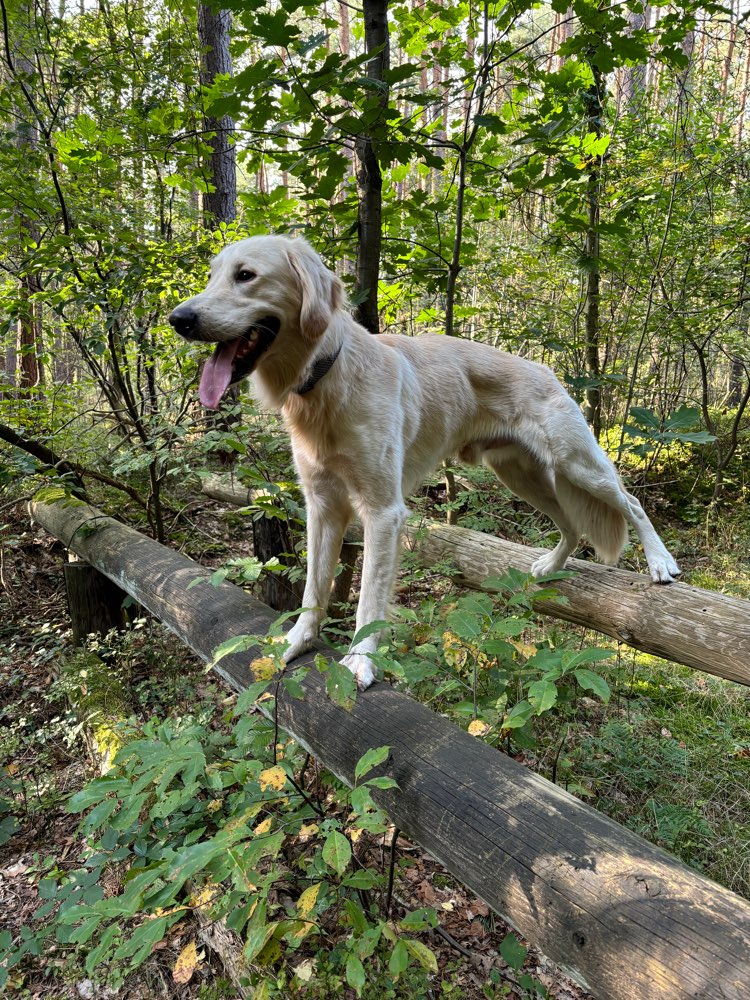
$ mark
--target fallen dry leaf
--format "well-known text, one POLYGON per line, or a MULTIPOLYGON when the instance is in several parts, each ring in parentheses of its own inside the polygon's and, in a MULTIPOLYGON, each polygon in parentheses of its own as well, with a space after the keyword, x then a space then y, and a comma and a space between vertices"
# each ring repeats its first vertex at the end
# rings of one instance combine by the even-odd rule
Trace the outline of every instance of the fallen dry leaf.
POLYGON ((204 952, 198 952, 195 941, 192 941, 182 949, 176 961, 172 971, 172 977, 175 982, 179 984, 185 984, 189 982, 197 968, 201 963, 204 957, 204 952))

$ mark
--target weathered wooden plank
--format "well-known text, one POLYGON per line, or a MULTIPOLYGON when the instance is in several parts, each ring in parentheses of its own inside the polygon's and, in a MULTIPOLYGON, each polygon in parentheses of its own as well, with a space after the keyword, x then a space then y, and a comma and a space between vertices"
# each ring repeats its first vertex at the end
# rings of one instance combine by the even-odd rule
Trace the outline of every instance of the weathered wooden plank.
MULTIPOLYGON (((387 770, 399 782, 399 789, 377 793, 377 799, 395 822, 552 959, 578 976, 596 996, 613 1000, 748 1000, 750 996, 750 905, 500 753, 477 740, 409 698, 380 683, 361 695, 350 713, 326 699, 323 677, 313 669, 306 679, 303 701, 280 696, 277 707, 280 725, 350 785, 357 760, 370 746, 391 746, 387 770)), ((229 584, 188 586, 194 579, 207 578, 210 571, 88 507, 38 504, 31 505, 36 520, 144 605, 208 662, 220 642, 238 634, 265 633, 275 616, 272 611, 229 584)), ((252 651, 223 659, 219 672, 238 690, 249 683, 252 651)), ((312 653, 297 662, 312 663, 312 653)))
MULTIPOLYGON (((649 576, 572 558, 566 567, 577 572, 574 578, 556 583, 555 587, 568 603, 537 601, 534 606, 538 612, 596 630, 634 648, 739 683, 750 685, 750 601, 697 588, 679 582, 664 586, 653 584, 649 576)), ((464 586, 481 589, 487 577, 502 575, 510 566, 528 572, 542 550, 517 544, 469 529, 428 522, 421 526, 407 524, 406 540, 421 564, 428 567, 444 560, 457 568, 457 580, 464 586)), ((204 482, 204 491, 213 498, 235 505, 252 503, 252 493, 223 476, 213 476, 204 482)))

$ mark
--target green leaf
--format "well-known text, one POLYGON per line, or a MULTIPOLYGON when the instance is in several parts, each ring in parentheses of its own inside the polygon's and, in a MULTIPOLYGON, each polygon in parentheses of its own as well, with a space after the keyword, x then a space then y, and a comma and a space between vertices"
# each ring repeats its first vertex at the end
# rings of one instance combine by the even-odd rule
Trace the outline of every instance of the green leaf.
POLYGON ((382 620, 376 620, 365 625, 356 632, 352 640, 352 648, 356 645, 372 635, 380 633, 384 629, 389 627, 389 622, 382 620))
POLYGON ((367 780, 365 785, 377 788, 383 790, 399 787, 398 783, 394 778, 387 776, 379 776, 367 780))
POLYGON ((517 972, 523 967, 527 954, 527 950, 513 933, 508 933, 501 943, 499 949, 502 956, 507 965, 512 969, 517 972))
POLYGON ((325 862, 330 867, 340 876, 344 874, 350 862, 352 853, 350 844, 346 837, 338 831, 333 831, 328 836, 322 850, 322 855, 325 862))
POLYGON ((112 792, 127 791, 129 787, 129 781, 125 778, 105 776, 93 780, 82 789, 70 797, 67 803, 67 811, 74 813, 85 811, 100 802, 112 792))
POLYGON ((477 614, 458 609, 447 615, 447 622, 451 630, 457 634, 460 638, 469 640, 478 638, 484 632, 483 620, 477 614))
POLYGON ((38 885, 38 894, 41 899, 52 900, 56 897, 58 888, 57 880, 53 878, 42 878, 38 885))
POLYGON ((244 652, 258 645, 258 640, 257 636, 251 635, 239 635, 226 640, 213 650, 213 658, 210 665, 213 667, 222 659, 227 656, 239 652, 244 652))
POLYGON ((344 899, 344 908, 354 931, 359 935, 363 934, 368 928, 368 922, 364 911, 360 905, 350 898, 344 899))
POLYGON ((581 650, 571 655, 564 655, 563 660, 564 671, 567 672, 585 663, 598 662, 611 658, 615 655, 615 651, 596 647, 581 650))
POLYGON ((150 919, 146 919, 134 932, 129 938, 120 945, 113 956, 115 961, 130 958, 132 966, 137 966, 150 952, 153 946, 164 937, 167 929, 167 919, 164 915, 150 919))
POLYGON ((234 716, 243 715, 254 705, 257 700, 267 689, 272 681, 265 680, 251 683, 239 696, 233 712, 234 716))
POLYGON ((350 953, 347 958, 346 967, 346 979, 349 986, 356 990, 358 996, 360 996, 365 984, 365 975, 364 968, 361 961, 354 953, 350 953))
POLYGON ((517 703, 503 720, 502 725, 502 729, 507 729, 522 728, 529 720, 534 710, 531 704, 528 701, 524 700, 517 703))
POLYGON ((608 703, 611 695, 610 687, 604 678, 590 670, 581 668, 574 671, 574 675, 579 685, 586 690, 592 690, 603 702, 608 703))
POLYGON ((438 923, 437 916, 434 909, 430 908, 420 908, 408 914, 400 921, 400 926, 404 931, 417 932, 435 928, 438 923))
POLYGON ((267 900, 260 900, 257 904, 252 916, 246 927, 246 941, 243 951, 243 956, 247 962, 252 962, 263 949, 273 934, 278 922, 274 921, 268 922, 266 918, 267 912, 267 900))
POLYGON ((376 886, 380 880, 380 876, 373 872, 368 870, 361 870, 345 877, 342 881, 342 885, 350 888, 361 889, 370 889, 376 886))
POLYGON ((8 842, 16 832, 21 828, 15 816, 9 815, 0 820, 0 846, 1 846, 8 842))
POLYGON ((382 746, 377 748, 373 748, 369 750, 360 758, 355 767, 355 783, 362 777, 379 764, 386 760, 390 752, 390 746, 382 746))
POLYGON ((326 690, 329 697, 334 703, 347 710, 354 705, 357 690, 355 678, 351 671, 344 665, 332 659, 329 664, 326 674, 326 690))
POLYGON ((397 979, 407 968, 409 961, 409 952, 403 940, 399 939, 393 949, 389 958, 389 972, 397 979))
POLYGON ((527 695, 529 701, 533 706, 537 715, 540 715, 554 706, 557 700, 558 692, 555 684, 548 680, 542 679, 536 681, 530 685, 527 695))
POLYGON ((353 811, 359 815, 374 805, 369 789, 366 785, 362 785, 353 790, 351 796, 351 806, 353 811))

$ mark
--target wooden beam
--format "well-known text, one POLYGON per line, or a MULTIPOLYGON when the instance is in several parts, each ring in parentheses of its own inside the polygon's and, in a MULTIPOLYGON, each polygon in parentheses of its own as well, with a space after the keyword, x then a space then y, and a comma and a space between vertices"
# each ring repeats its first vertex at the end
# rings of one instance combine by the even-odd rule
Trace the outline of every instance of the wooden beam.
MULTIPOLYGON (((649 576, 579 559, 569 559, 566 568, 575 571, 575 577, 557 582, 553 586, 568 602, 535 601, 534 608, 538 612, 593 629, 639 650, 739 683, 750 685, 750 601, 706 590, 679 582, 663 585, 653 584, 649 576)), ((444 560, 457 568, 457 581, 465 586, 483 589, 487 577, 502 575, 511 565, 527 573, 541 551, 471 530, 432 523, 421 529, 409 527, 408 536, 420 562, 427 567, 444 560)))
MULTIPOLYGON (((537 612, 596 630, 634 648, 745 685, 750 685, 750 601, 677 582, 666 586, 653 584, 648 576, 578 559, 569 559, 567 567, 577 575, 554 585, 567 602, 536 601, 533 606, 537 612)), ((511 566, 527 573, 542 551, 464 528, 427 522, 423 525, 406 525, 406 542, 422 565, 428 567, 444 561, 457 568, 456 581, 467 587, 483 589, 487 578, 504 574, 511 566)), ((204 482, 204 492, 225 503, 240 505, 252 503, 251 493, 225 477, 213 476, 204 482)))
MULTIPOLYGON (((304 683, 305 699, 296 701, 280 691, 277 706, 279 724, 348 784, 352 784, 356 762, 371 746, 391 746, 386 769, 400 787, 376 793, 377 801, 397 824, 553 960, 576 975, 595 996, 609 1000, 750 1000, 750 903, 693 870, 403 694, 379 683, 359 696, 351 712, 338 707, 326 697, 323 677, 313 667, 304 683)), ((209 578, 210 571, 85 505, 32 503, 34 519, 147 607, 207 662, 220 642, 239 634, 265 633, 276 615, 231 584, 191 586, 193 580, 209 578)), ((218 671, 239 691, 251 681, 248 664, 256 653, 250 651, 222 659, 218 671)), ((296 662, 312 665, 314 652, 296 662)))

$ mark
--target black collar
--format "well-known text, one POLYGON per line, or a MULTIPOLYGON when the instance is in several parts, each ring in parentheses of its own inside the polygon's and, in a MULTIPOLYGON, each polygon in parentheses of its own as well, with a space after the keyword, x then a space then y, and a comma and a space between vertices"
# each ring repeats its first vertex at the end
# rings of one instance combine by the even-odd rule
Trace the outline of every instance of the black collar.
POLYGON ((294 390, 299 395, 303 395, 311 391, 317 384, 329 371, 338 357, 342 346, 339 346, 334 353, 320 357, 314 362, 309 376, 304 383, 294 390))

